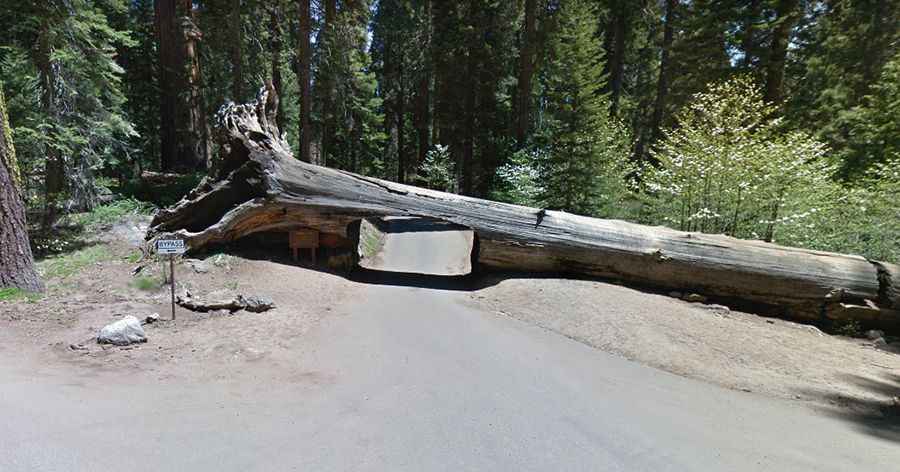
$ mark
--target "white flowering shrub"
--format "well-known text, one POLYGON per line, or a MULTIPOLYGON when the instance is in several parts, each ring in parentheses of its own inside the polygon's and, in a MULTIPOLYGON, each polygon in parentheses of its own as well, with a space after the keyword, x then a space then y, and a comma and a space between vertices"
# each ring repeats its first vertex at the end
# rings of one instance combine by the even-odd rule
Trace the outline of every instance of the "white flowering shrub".
POLYGON ((778 119, 772 119, 774 109, 764 102, 761 91, 745 76, 710 86, 709 91, 695 95, 691 103, 677 115, 677 126, 668 132, 653 154, 659 165, 646 165, 639 174, 645 205, 642 217, 648 222, 667 225, 681 230, 728 234, 736 237, 777 241, 810 224, 814 216, 834 198, 839 189, 831 180, 835 168, 826 161, 826 146, 802 132, 780 133, 778 119))
POLYGON ((806 218, 805 224, 788 233, 786 243, 817 249, 859 254, 871 259, 896 262, 900 262, 900 155, 886 162, 874 166, 861 179, 850 186, 839 188, 830 204, 817 213, 806 218))
POLYGON ((542 156, 543 150, 535 148, 526 148, 513 154, 509 162, 499 167, 496 172, 496 187, 491 197, 496 200, 528 206, 536 207, 541 205, 540 197, 545 191, 541 178, 541 172, 536 163, 546 160, 546 156, 542 156))

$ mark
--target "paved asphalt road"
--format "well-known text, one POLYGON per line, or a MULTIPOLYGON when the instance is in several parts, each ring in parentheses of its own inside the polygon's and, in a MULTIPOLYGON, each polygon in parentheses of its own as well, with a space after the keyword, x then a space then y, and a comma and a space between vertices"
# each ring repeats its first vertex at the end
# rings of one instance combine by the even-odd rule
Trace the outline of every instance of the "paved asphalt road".
POLYGON ((249 380, 199 384, 143 380, 123 375, 117 383, 78 378, 48 367, 35 370, 24 360, 0 358, 0 471, 353 471, 671 471, 803 471, 898 470, 900 445, 862 433, 851 424, 813 412, 802 405, 724 389, 668 374, 601 352, 564 337, 502 316, 465 307, 461 292, 367 284, 362 299, 341 307, 318 328, 297 342, 305 347, 297 360, 316 382, 255 383, 249 380))

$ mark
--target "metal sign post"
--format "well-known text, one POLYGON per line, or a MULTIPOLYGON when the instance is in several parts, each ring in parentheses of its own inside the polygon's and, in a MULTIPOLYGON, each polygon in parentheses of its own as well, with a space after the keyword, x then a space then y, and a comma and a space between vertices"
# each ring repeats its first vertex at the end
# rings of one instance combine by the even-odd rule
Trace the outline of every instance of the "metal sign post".
POLYGON ((175 309, 175 287, 174 264, 174 259, 176 254, 182 254, 187 251, 183 240, 163 240, 161 239, 156 242, 157 254, 161 255, 165 254, 169 255, 170 263, 170 272, 171 298, 172 318, 173 322, 176 318, 175 309))

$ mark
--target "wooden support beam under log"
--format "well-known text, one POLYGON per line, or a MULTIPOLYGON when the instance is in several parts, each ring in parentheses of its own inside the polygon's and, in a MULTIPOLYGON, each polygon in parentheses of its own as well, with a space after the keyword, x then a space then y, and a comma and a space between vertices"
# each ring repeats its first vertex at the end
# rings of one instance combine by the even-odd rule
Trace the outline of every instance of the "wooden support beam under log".
POLYGON ((244 105, 226 104, 218 114, 218 133, 222 147, 219 165, 199 186, 173 208, 159 211, 151 224, 147 239, 177 234, 195 251, 209 244, 230 242, 256 232, 311 228, 352 238, 351 224, 367 217, 410 216, 442 220, 472 229, 477 236, 477 263, 482 270, 567 273, 602 278, 665 290, 687 291, 767 309, 770 314, 799 320, 856 319, 887 328, 900 325, 900 267, 855 256, 801 249, 716 235, 682 232, 663 227, 650 227, 617 220, 604 220, 489 201, 414 187, 299 162, 275 127, 272 107, 267 107, 268 96, 264 87, 256 101, 244 105))

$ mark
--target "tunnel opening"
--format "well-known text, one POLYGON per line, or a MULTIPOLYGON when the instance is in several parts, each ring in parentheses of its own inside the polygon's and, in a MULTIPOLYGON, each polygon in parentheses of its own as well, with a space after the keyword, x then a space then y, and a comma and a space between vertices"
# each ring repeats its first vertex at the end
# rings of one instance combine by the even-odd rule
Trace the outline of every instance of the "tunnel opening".
POLYGON ((358 233, 358 265, 365 269, 385 272, 443 276, 462 276, 471 274, 476 263, 475 259, 476 239, 474 231, 466 227, 433 218, 419 217, 384 217, 382 218, 367 218, 360 221, 358 233))

